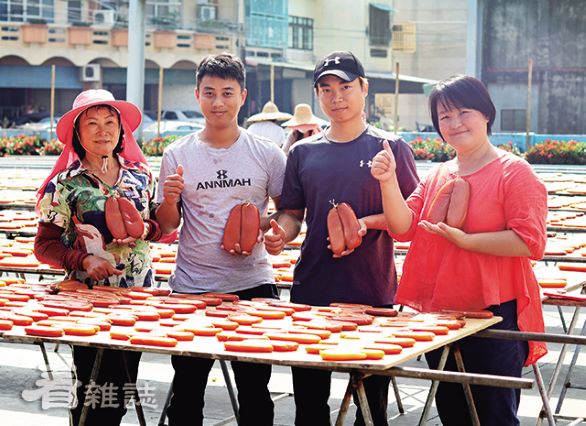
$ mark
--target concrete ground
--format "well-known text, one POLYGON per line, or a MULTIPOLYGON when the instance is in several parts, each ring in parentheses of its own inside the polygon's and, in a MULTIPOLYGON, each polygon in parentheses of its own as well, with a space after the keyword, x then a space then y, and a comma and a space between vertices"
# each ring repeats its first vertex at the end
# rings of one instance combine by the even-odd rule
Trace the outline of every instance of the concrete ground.
MULTIPOLYGON (((58 352, 54 352, 54 345, 47 345, 51 367, 55 375, 53 381, 48 380, 39 346, 1 342, 0 347, 0 426, 28 426, 38 424, 46 426, 68 425, 68 418, 63 399, 70 379, 71 354, 68 346, 60 346, 58 352)), ((173 375, 169 357, 156 354, 144 354, 140 365, 138 387, 141 394, 147 425, 159 425, 159 419, 173 375)), ((396 425, 417 425, 429 389, 429 381, 399 378, 400 395, 406 412, 400 415, 392 392, 389 399, 388 415, 390 423, 396 425)), ((219 363, 216 363, 211 373, 206 395, 205 425, 236 425, 219 363)), ((274 366, 269 388, 275 400, 275 425, 293 425, 295 408, 293 398, 290 371, 288 367, 274 366)), ((519 415, 522 426, 535 425, 542 401, 535 385, 531 390, 523 390, 519 415)), ((586 390, 570 389, 563 405, 562 413, 574 416, 586 416, 586 390)), ((330 405, 334 422, 347 384, 348 374, 334 373, 330 405)), ((550 353, 538 364, 547 384, 560 351, 560 345, 549 344, 550 353)), ((545 311, 547 330, 551 332, 563 332, 557 309, 546 306, 545 311)), ((581 354, 571 377, 586 386, 586 354, 581 354)), ((130 408, 123 420, 123 425, 139 425, 134 408, 130 408)), ((427 425, 441 425, 434 408, 427 425)), ((344 424, 353 425, 355 408, 353 404, 344 424)), ((568 354, 558 383, 562 382, 572 355, 568 354)), ((425 368, 425 361, 413 360, 406 365, 425 368)), ((526 369, 524 377, 534 379, 532 369, 526 369)), ((580 325, 586 321, 586 313, 580 317, 580 325)), ((559 396, 560 388, 559 383, 554 394, 559 396)), ((556 398, 552 398, 551 405, 555 408, 556 398)), ((569 322, 570 312, 566 311, 566 317, 569 322)))

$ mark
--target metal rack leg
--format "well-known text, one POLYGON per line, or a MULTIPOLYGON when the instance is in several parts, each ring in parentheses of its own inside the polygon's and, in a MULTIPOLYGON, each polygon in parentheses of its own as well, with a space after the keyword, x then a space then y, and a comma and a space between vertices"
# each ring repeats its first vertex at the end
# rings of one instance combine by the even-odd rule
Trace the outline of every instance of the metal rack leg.
MULTIPOLYGON (((101 364, 104 352, 104 348, 98 348, 89 381, 89 383, 95 383, 98 376, 99 371, 101 364)), ((88 395, 84 395, 83 401, 81 401, 82 405, 82 409, 79 422, 79 426, 84 426, 89 412, 89 405, 85 404, 87 396, 88 395)))
POLYGON ((45 346, 43 342, 40 342, 39 345, 41 350, 45 365, 48 376, 50 380, 53 380, 53 377, 52 370, 49 363, 47 352, 45 346))
MULTIPOLYGON (((146 421, 144 416, 144 412, 141 404, 140 397, 137 390, 136 383, 134 383, 133 388, 134 397, 135 401, 135 408, 139 422, 140 426, 146 426, 146 421)), ((132 379, 129 372, 126 354, 124 351, 122 355, 124 366, 126 377, 130 385, 132 379)))
POLYGON ((537 386, 541 396, 543 404, 543 410, 548 420, 549 426, 555 426, 556 424, 549 403, 549 398, 545 389, 545 388, 541 373, 536 362, 532 365, 535 378, 536 378, 537 386))
MULTIPOLYGON (((335 426, 342 426, 348 411, 354 390, 356 390, 359 384, 361 384, 365 374, 359 373, 350 373, 350 378, 347 386, 346 391, 341 404, 335 424, 335 426)), ((361 406, 366 408, 368 411, 368 417, 364 416, 364 410, 363 413, 363 417, 367 425, 367 418, 369 418, 372 426, 372 420, 366 398, 364 394, 366 406, 362 405, 362 399, 361 402, 361 406)), ((363 386, 362 388, 363 392, 364 390, 363 386)))
POLYGON ((562 325, 564 332, 565 333, 567 334, 567 325, 565 321, 565 318, 563 314, 563 310, 562 310, 561 306, 557 306, 558 314, 559 314, 562 325))
POLYGON ((170 403, 173 393, 173 387, 172 382, 168 390, 166 399, 160 416, 158 421, 157 426, 164 426, 168 407, 169 407, 170 403))
MULTIPOLYGON (((423 426, 427 421, 432 404, 436 394, 439 383, 439 381, 432 381, 432 383, 423 410, 419 423, 419 426, 423 426)), ((450 345, 446 345, 443 349, 438 365, 437 370, 444 370, 446 364, 450 349, 450 345)))
MULTIPOLYGON (((568 344, 563 344, 561 348, 559 357, 549 382, 547 389, 546 396, 548 400, 551 396, 561 370, 565 357, 568 348, 568 344)), ((572 334, 576 326, 579 316, 580 307, 576 307, 566 334, 572 334)), ((540 426, 542 424, 545 407, 543 407, 537 419, 536 426, 540 426)))
POLYGON ((404 414, 405 412, 400 395, 398 386, 395 377, 391 377, 391 382, 393 389, 398 408, 400 414, 404 414))
POLYGON ((362 378, 360 378, 356 384, 356 390, 365 426, 374 426, 374 424, 365 391, 362 378))
MULTIPOLYGON (((235 393, 231 378, 227 366, 226 361, 220 360, 220 364, 223 375, 229 395, 235 419, 237 424, 239 424, 239 416, 238 412, 239 408, 237 399, 235 393)), ((166 415, 173 393, 173 388, 172 383, 169 388, 164 406, 158 421, 157 426, 164 426, 165 424, 166 415)))
POLYGON ((237 399, 234 390, 231 378, 228 370, 227 365, 225 360, 219 360, 220 364, 226 385, 229 395, 232 407, 237 424, 239 424, 239 408, 237 399))
MULTIPOLYGON (((480 426, 480 423, 474 401, 470 386, 467 382, 462 384, 464 392, 469 409, 472 423, 475 426, 480 426)), ((459 372, 465 372, 465 368, 460 349, 458 345, 454 345, 454 357, 456 362, 457 368, 459 372)))
MULTIPOLYGON (((556 406, 555 413, 560 413, 562 405, 566 395, 568 388, 572 387, 571 384, 571 380, 572 372, 575 366, 581 349, 581 345, 576 345, 576 347, 564 381, 564 383, 556 406)), ((586 322, 585 320, 581 331, 581 335, 586 335, 586 322)))

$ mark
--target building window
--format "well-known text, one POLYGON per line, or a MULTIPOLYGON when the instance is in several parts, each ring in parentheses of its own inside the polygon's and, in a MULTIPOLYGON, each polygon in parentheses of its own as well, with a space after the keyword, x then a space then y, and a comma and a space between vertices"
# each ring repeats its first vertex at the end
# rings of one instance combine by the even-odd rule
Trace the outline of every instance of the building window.
POLYGON ((81 0, 69 0, 68 3, 67 11, 68 15, 68 22, 70 23, 75 22, 79 22, 83 21, 82 16, 82 4, 81 0))
POLYGON ((390 9, 386 9, 379 5, 371 4, 369 6, 369 41, 370 45, 383 46, 388 46, 391 40, 390 21, 390 9))
POLYGON ((381 49, 374 48, 370 49, 370 55, 371 57, 380 58, 386 58, 388 55, 388 50, 386 49, 381 49))
POLYGON ((171 15, 175 14, 179 16, 181 5, 181 0, 148 0, 146 5, 147 7, 147 12, 148 16, 153 17, 159 17, 171 15))
POLYGON ((521 132, 525 131, 526 127, 526 109, 501 109, 501 131, 506 131, 521 132))
POLYGON ((314 20, 310 18, 299 17, 295 16, 289 16, 289 30, 288 47, 294 49, 309 50, 313 50, 313 24, 314 20))
POLYGON ((47 22, 53 22, 54 18, 54 0, 2 0, 0 3, 0 21, 25 22, 40 20, 47 22))
POLYGON ((286 49, 288 45, 288 4, 287 0, 244 0, 245 12, 246 40, 247 47, 258 47, 274 49, 286 49))
POLYGON ((148 21, 149 22, 158 28, 165 29, 174 29, 180 27, 181 7, 181 0, 147 0, 146 5, 146 13, 148 21))

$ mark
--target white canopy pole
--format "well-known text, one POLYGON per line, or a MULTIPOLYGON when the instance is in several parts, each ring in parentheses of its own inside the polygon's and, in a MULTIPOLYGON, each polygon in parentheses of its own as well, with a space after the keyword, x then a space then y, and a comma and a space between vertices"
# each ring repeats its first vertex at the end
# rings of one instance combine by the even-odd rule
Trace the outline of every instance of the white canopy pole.
MULTIPOLYGON (((135 104, 142 112, 144 108, 145 61, 145 55, 144 51, 145 41, 145 20, 146 0, 130 0, 128 22, 129 22, 128 33, 128 64, 127 73, 126 96, 127 100, 135 104)), ((134 133, 137 140, 142 138, 142 123, 134 133)))

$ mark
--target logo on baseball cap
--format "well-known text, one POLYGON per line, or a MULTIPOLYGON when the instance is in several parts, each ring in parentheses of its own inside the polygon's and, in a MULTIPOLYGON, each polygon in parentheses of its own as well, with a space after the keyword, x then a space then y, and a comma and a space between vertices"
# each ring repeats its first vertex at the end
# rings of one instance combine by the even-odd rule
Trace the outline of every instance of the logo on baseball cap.
POLYGON ((364 69, 360 61, 349 51, 335 51, 326 56, 319 61, 314 70, 314 87, 320 78, 326 75, 334 75, 347 82, 352 81, 359 77, 365 77, 364 69))

